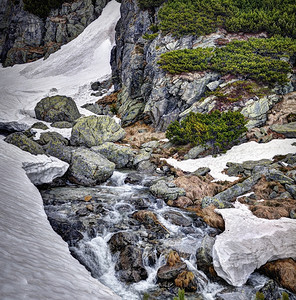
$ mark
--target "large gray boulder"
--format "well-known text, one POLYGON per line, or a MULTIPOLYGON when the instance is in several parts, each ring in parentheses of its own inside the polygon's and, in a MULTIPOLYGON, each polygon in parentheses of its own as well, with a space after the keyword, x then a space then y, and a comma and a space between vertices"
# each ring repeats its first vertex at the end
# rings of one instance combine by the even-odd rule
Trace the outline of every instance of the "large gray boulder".
POLYGON ((41 146, 37 143, 30 139, 24 134, 20 132, 15 132, 6 137, 5 140, 6 142, 14 145, 18 147, 23 150, 35 155, 39 154, 43 154, 45 153, 41 146))
POLYGON ((113 172, 115 168, 115 163, 111 162, 101 155, 92 151, 88 149, 78 149, 72 153, 72 159, 69 171, 71 181, 81 185, 87 186, 91 186, 105 181, 112 176, 113 172))
POLYGON ((107 142, 99 146, 97 146, 91 147, 91 150, 102 155, 112 162, 114 162, 117 168, 129 167, 132 166, 135 154, 134 154, 133 150, 129 147, 115 144, 110 142, 107 142))
POLYGON ((79 118, 80 114, 76 105, 73 99, 69 97, 56 95, 58 96, 47 97, 38 102, 35 108, 35 113, 37 119, 49 122, 66 121, 71 122, 79 118))
POLYGON ((296 260, 296 246, 295 242, 296 236, 296 224, 295 220, 284 218, 276 220, 269 220, 255 217, 250 210, 244 205, 237 203, 235 208, 216 210, 223 218, 225 222, 225 231, 221 234, 217 236, 213 249, 213 262, 216 273, 230 284, 236 286, 240 286, 244 284, 252 273, 266 262, 290 257, 296 260))
POLYGON ((121 139, 125 136, 125 132, 120 125, 116 123, 114 119, 108 116, 102 116, 93 116, 83 117, 79 119, 73 127, 70 140, 71 145, 76 146, 85 146, 87 147, 98 146, 106 142, 113 142, 117 141, 121 139))

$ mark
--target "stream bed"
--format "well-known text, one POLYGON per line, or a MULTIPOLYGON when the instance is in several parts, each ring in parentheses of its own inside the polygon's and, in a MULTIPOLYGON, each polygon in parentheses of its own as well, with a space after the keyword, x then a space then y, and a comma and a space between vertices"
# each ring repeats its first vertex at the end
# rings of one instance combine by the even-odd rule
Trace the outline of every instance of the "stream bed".
MULTIPOLYGON (((149 191, 149 186, 159 178, 155 176, 148 176, 129 170, 124 171, 115 171, 112 177, 104 184, 92 187, 85 187, 69 184, 65 186, 40 189, 48 219, 54 229, 68 244, 72 255, 76 258, 90 271, 92 275, 119 295, 125 300, 139 300, 149 293, 151 299, 172 299, 179 292, 172 279, 165 279, 166 274, 157 274, 159 268, 167 263, 167 258, 172 251, 176 251, 181 258, 179 273, 185 270, 194 274, 194 286, 190 293, 186 293, 186 299, 206 299, 245 300, 254 299, 256 292, 268 282, 268 278, 255 272, 244 286, 236 288, 229 285, 222 280, 213 281, 197 268, 196 259, 196 253, 205 236, 214 237, 222 231, 210 227, 199 218, 195 213, 168 206, 163 200, 154 197, 149 191)), ((275 294, 271 299, 278 299, 275 294)), ((292 294, 290 300, 296 299, 292 294)), ((283 290, 277 288, 277 293, 283 290)))

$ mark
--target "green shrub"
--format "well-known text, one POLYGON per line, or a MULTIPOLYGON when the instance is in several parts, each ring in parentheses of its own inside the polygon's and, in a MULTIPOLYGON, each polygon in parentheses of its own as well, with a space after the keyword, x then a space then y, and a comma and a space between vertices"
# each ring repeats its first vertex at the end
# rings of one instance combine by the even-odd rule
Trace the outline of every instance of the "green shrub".
POLYGON ((276 83, 282 84, 288 81, 287 74, 292 71, 290 64, 280 59, 283 57, 289 57, 295 55, 296 51, 296 41, 290 38, 276 37, 267 39, 250 39, 247 41, 239 41, 235 40, 231 42, 224 47, 213 50, 212 48, 204 48, 177 50, 162 54, 159 61, 161 68, 172 74, 176 74, 184 72, 200 71, 205 70, 212 70, 224 74, 242 75, 248 78, 273 85, 276 83))
POLYGON ((144 39, 147 40, 151 40, 155 39, 158 35, 158 33, 153 33, 151 34, 145 33, 143 36, 144 39))
POLYGON ((146 9, 154 7, 157 7, 161 5, 164 1, 165 0, 138 0, 139 5, 141 9, 146 9))
POLYGON ((247 131, 245 117, 239 112, 234 112, 230 111, 226 112, 221 112, 216 110, 211 113, 207 114, 195 113, 191 113, 182 120, 181 122, 175 121, 170 124, 166 132, 166 136, 173 144, 184 144, 191 143, 193 146, 198 144, 203 145, 210 144, 208 145, 212 148, 213 154, 222 152, 229 148, 237 142, 243 133, 247 131))
POLYGON ((264 300, 265 298, 264 294, 258 291, 257 293, 256 291, 256 296, 255 300, 264 300))
POLYGON ((185 295, 185 291, 182 289, 178 289, 178 297, 174 297, 173 300, 186 300, 185 295))
POLYGON ((233 32, 239 32, 239 31, 256 33, 262 31, 267 31, 270 35, 279 34, 285 36, 296 37, 296 9, 294 0, 170 0, 165 3, 159 11, 160 29, 166 33, 171 33, 176 36, 191 35, 203 35, 215 32, 218 27, 223 27, 227 30, 233 32))

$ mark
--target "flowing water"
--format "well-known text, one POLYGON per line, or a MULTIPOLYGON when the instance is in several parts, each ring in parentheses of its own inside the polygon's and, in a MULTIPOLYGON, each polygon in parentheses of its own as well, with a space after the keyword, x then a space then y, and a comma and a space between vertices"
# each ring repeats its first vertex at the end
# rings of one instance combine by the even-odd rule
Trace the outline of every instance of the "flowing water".
POLYGON ((196 251, 206 235, 214 236, 220 233, 219 230, 209 227, 194 213, 167 206, 163 200, 153 197, 149 191, 148 185, 157 178, 144 176, 133 171, 120 172, 116 171, 107 183, 94 187, 80 187, 72 185, 64 187, 58 187, 40 191, 43 197, 45 210, 53 227, 68 243, 72 254, 91 272, 92 276, 108 286, 124 299, 143 299, 144 293, 155 295, 155 299, 172 299, 177 292, 177 288, 172 284, 160 287, 157 282, 157 270, 166 263, 167 254, 172 250, 176 250, 186 264, 188 269, 193 272, 198 282, 197 287, 197 292, 186 295, 187 299, 203 299, 248 300, 252 298, 257 290, 264 285, 267 279, 263 276, 255 273, 243 287, 235 288, 221 282, 211 282, 204 273, 196 269, 196 251), (147 279, 128 284, 120 280, 122 270, 118 270, 119 251, 112 254, 108 243, 113 235, 121 232, 131 234, 135 239, 132 244, 134 248, 141 249, 142 257, 140 258, 147 273, 147 279), (150 222, 141 222, 133 217, 134 212, 139 210, 152 212, 157 218, 157 224, 150 222), (128 176, 137 180, 132 180, 135 184, 125 183, 128 176))

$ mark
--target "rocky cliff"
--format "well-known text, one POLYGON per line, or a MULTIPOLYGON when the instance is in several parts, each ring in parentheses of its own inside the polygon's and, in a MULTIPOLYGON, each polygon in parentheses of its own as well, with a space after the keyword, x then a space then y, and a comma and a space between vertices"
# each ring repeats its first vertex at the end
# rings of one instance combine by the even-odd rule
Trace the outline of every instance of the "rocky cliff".
POLYGON ((240 110, 246 105, 253 105, 250 112, 252 116, 249 128, 264 124, 266 118, 258 108, 261 102, 268 103, 267 111, 276 103, 281 100, 280 94, 285 94, 294 90, 295 81, 292 76, 290 81, 287 85, 268 92, 269 98, 260 99, 255 95, 248 95, 237 101, 227 105, 215 97, 205 97, 205 101, 198 101, 203 97, 214 91, 218 88, 221 89, 237 80, 245 80, 244 76, 223 76, 218 73, 211 71, 184 73, 172 75, 162 70, 157 62, 162 53, 178 49, 189 49, 222 46, 235 39, 246 40, 251 37, 267 37, 266 33, 248 34, 250 33, 230 34, 225 29, 220 29, 210 35, 197 37, 192 35, 177 38, 169 34, 165 34, 158 30, 157 25, 159 24, 158 15, 159 8, 141 9, 136 0, 131 1, 123 0, 121 6, 121 18, 117 26, 116 35, 116 46, 113 50, 111 60, 115 90, 120 91, 118 99, 118 111, 122 119, 123 125, 128 125, 140 119, 144 119, 146 123, 149 123, 158 130, 165 130, 170 123, 178 118, 183 117, 191 111, 204 113, 209 112, 213 109, 225 110, 229 109, 240 110), (253 112, 252 108, 257 111, 253 112))
POLYGON ((45 20, 24 10, 24 4, 22 0, 18 1, 8 0, 0 0, 0 61, 4 66, 8 66, 33 61, 42 57, 47 57, 60 48, 60 46, 70 41, 79 35, 84 29, 88 25, 100 15, 108 0, 79 0, 63 3, 61 8, 51 10, 49 15, 45 20))

